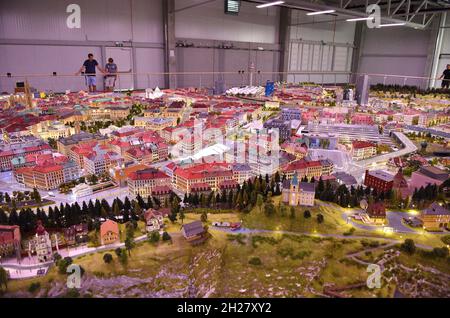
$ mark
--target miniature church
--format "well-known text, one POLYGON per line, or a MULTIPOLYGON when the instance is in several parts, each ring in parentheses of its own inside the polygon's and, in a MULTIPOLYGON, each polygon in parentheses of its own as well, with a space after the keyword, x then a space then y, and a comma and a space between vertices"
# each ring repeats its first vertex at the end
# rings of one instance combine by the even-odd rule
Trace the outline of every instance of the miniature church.
POLYGON ((315 190, 315 184, 306 182, 299 182, 297 171, 291 180, 285 180, 283 184, 282 199, 285 204, 289 204, 291 206, 314 206, 315 190))
POLYGON ((52 258, 52 249, 51 240, 49 234, 45 229, 41 221, 38 221, 37 230, 36 228, 35 244, 35 248, 37 256, 39 262, 47 262, 51 260, 52 258))

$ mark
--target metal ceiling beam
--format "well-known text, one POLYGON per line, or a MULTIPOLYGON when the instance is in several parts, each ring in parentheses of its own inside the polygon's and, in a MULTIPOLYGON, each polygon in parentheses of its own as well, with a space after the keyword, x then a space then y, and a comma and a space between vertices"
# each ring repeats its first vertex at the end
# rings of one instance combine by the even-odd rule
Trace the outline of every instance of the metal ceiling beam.
MULTIPOLYGON (((376 4, 382 6, 381 20, 383 24, 390 23, 403 23, 408 27, 419 28, 424 29, 431 21, 435 15, 430 12, 426 12, 431 16, 427 19, 418 18, 419 15, 423 15, 423 6, 432 3, 428 0, 402 0, 398 1, 390 0, 377 0, 376 4), (416 4, 419 4, 419 9, 417 10, 416 4)), ((281 5, 281 6, 304 11, 314 11, 335 10, 334 16, 339 15, 346 17, 352 17, 356 18, 361 17, 367 17, 366 6, 362 5, 357 6, 362 10, 354 10, 355 7, 350 6, 354 0, 340 0, 336 3, 334 5, 315 2, 315 0, 290 0, 281 5)), ((271 0, 267 1, 263 0, 251 0, 250 2, 262 4, 270 2, 271 0)), ((441 7, 443 11, 450 10, 450 8, 441 7)), ((368 5, 370 1, 366 0, 366 5, 368 5)))

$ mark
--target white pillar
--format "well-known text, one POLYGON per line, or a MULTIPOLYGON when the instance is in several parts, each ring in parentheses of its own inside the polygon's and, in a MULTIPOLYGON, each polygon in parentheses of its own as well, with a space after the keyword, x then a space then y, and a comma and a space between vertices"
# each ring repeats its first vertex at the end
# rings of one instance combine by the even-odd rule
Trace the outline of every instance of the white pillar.
POLYGON ((54 234, 55 240, 55 244, 57 252, 59 253, 59 252, 58 237, 56 233, 54 234))

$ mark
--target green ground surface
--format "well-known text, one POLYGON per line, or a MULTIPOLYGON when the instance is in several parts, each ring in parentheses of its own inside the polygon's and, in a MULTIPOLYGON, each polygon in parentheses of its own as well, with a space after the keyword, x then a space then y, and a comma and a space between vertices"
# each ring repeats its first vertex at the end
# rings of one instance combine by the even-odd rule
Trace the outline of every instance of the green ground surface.
MULTIPOLYGON (((351 228, 341 217, 341 212, 335 209, 329 207, 317 205, 313 207, 295 207, 295 218, 291 218, 290 207, 287 205, 286 215, 282 216, 278 208, 276 214, 271 216, 266 216, 262 208, 262 212, 257 206, 249 213, 243 215, 244 226, 250 228, 299 232, 318 233, 341 234, 351 228), (317 216, 320 212, 324 217, 324 221, 321 225, 317 221, 317 216), (304 210, 309 210, 311 214, 311 218, 304 218, 304 210)), ((273 198, 275 207, 280 207, 281 196, 273 198)))
MULTIPOLYGON (((113 262, 107 265, 103 260, 104 252, 88 255, 74 259, 74 263, 81 265, 86 271, 86 278, 99 280, 97 289, 83 290, 82 295, 105 297, 170 297, 316 297, 322 297, 325 286, 344 286, 364 282, 367 278, 366 266, 349 259, 346 255, 367 250, 367 242, 383 242, 379 238, 388 237, 402 240, 409 236, 393 237, 380 233, 356 230, 352 235, 344 238, 320 238, 317 233, 324 233, 340 235, 352 228, 341 218, 342 208, 318 206, 311 208, 296 207, 296 218, 290 218, 289 208, 286 216, 282 217, 278 213, 270 217, 265 216, 257 207, 247 214, 236 213, 208 213, 208 222, 221 221, 235 222, 242 219, 246 228, 310 233, 310 235, 294 235, 277 232, 245 234, 227 233, 208 227, 211 237, 204 245, 192 246, 180 235, 181 220, 173 224, 167 220, 166 229, 172 236, 173 241, 154 244, 147 242, 138 243, 132 251, 127 264, 122 264, 112 250, 113 262), (142 280, 136 286, 125 288, 119 283, 115 288, 102 287, 120 277, 142 280), (365 239, 365 246, 354 235, 365 235, 374 237, 365 239), (306 220, 302 214, 305 209, 311 210, 312 217, 306 220), (324 215, 324 223, 318 224, 316 216, 318 212, 324 215)), ((55 295, 55 285, 64 285, 67 276, 58 273, 57 268, 52 267, 47 276, 31 279, 10 281, 7 296, 44 296, 55 295), (33 294, 26 292, 32 282, 39 282, 41 287, 33 294)), ((450 274, 448 259, 433 259, 419 252, 413 255, 401 254, 397 260, 409 267, 419 264, 436 268, 450 274)), ((392 297, 395 287, 393 283, 384 282, 381 289, 371 290, 365 287, 344 292, 347 296, 360 297, 392 297)), ((439 236, 425 233, 421 235, 410 235, 417 242, 432 243, 436 246, 444 246, 439 236)), ((359 254, 358 259, 369 262, 378 261, 384 252, 382 246, 368 253, 359 254)), ((200 213, 187 213, 182 223, 200 220, 200 213)), ((143 225, 141 221, 135 235, 140 235, 143 225)), ((274 202, 277 207, 279 196, 274 202)))

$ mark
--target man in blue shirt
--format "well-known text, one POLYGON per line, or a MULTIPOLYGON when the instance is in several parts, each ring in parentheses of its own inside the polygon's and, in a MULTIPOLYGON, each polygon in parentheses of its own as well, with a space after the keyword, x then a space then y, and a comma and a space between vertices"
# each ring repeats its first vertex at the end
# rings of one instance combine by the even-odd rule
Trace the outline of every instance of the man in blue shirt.
POLYGON ((445 69, 443 73, 440 77, 439 79, 442 79, 441 87, 444 89, 444 88, 449 89, 450 85, 450 64, 447 64, 447 68, 445 69))
POLYGON ((98 63, 94 58, 93 54, 89 52, 88 57, 88 59, 84 61, 84 62, 80 69, 76 74, 76 75, 80 75, 81 73, 85 73, 86 84, 89 88, 89 92, 95 92, 96 90, 96 68, 98 68, 102 73, 106 72, 100 67, 98 63))

